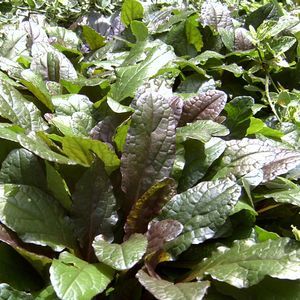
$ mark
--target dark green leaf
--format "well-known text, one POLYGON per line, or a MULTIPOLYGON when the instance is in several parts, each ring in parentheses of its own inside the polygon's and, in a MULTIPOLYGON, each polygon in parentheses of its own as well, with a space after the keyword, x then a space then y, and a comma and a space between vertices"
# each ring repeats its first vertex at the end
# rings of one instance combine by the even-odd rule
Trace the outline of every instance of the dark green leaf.
POLYGON ((46 180, 44 171, 42 165, 38 159, 34 154, 30 152, 25 149, 16 149, 11 151, 2 164, 0 172, 0 182, 5 183, 19 184, 30 185, 35 186, 42 189, 46 187, 46 180))
POLYGON ((284 299, 293 300, 298 300, 300 295, 300 284, 299 280, 287 280, 277 279, 266 277, 263 281, 246 289, 239 289, 224 283, 218 282, 215 283, 218 290, 224 294, 228 295, 238 300, 248 300, 255 299, 262 300, 267 299, 280 300, 284 299))
POLYGON ((290 189, 280 191, 276 191, 264 195, 265 198, 272 198, 277 202, 282 203, 286 203, 294 205, 300 207, 300 190, 299 186, 296 185, 295 187, 290 189))
POLYGON ((0 242, 0 282, 4 282, 15 288, 19 290, 24 290, 29 291, 39 289, 42 285, 42 281, 38 274, 26 260, 16 252, 9 246, 5 244, 0 242))
POLYGON ((66 247, 74 248, 75 243, 70 222, 64 215, 64 211, 63 210, 54 199, 37 188, 23 185, 5 184, 0 184, 0 219, 2 223, 16 232, 23 241, 34 243, 40 245, 47 245, 58 251, 66 247))
POLYGON ((72 196, 73 200, 73 204, 71 214, 71 216, 75 224, 75 231, 76 235, 79 240, 82 247, 86 252, 87 257, 91 258, 91 245, 96 235, 102 234, 106 239, 113 240, 113 227, 116 223, 118 219, 116 211, 116 201, 110 181, 104 170, 103 164, 99 161, 95 160, 91 167, 85 172, 76 185, 75 191, 72 196))
POLYGON ((212 138, 206 143, 202 143, 198 141, 193 140, 189 140, 184 143, 185 151, 185 165, 180 178, 179 183, 179 190, 183 191, 188 189, 195 185, 199 180, 203 178, 208 169, 216 159, 218 159, 224 151, 226 147, 226 142, 219 138, 212 138))
POLYGON ((244 96, 240 97, 235 97, 233 100, 226 104, 225 109, 227 115, 225 123, 229 128, 233 137, 243 137, 245 134, 248 127, 250 123, 250 117, 253 115, 252 108, 254 104, 254 99, 251 97, 244 96))

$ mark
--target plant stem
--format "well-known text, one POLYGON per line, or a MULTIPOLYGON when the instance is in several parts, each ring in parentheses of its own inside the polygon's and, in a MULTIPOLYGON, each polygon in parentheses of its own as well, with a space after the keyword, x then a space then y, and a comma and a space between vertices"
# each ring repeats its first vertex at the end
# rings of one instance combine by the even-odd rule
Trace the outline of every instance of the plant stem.
POLYGON ((267 100, 274 114, 280 123, 282 122, 282 121, 277 112, 274 104, 270 96, 269 91, 269 76, 270 75, 266 74, 265 83, 265 92, 267 100))

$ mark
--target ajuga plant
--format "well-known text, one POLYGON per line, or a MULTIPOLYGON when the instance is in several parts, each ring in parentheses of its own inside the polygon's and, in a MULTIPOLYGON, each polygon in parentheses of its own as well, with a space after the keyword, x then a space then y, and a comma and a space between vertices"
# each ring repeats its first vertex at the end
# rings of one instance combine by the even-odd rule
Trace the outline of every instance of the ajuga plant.
POLYGON ((55 1, 56 7, 42 6, 35 0, 22 2, 17 10, 16 1, 1 2, 0 45, 0 299, 60 299, 65 300, 112 299, 157 299, 162 300, 197 299, 300 299, 300 189, 299 185, 300 167, 300 119, 299 62, 300 46, 299 7, 291 2, 227 1, 204 1, 198 2, 124 0, 119 10, 109 1, 93 2, 92 10, 77 6, 76 22, 54 18, 49 14, 58 8, 65 17, 72 7, 69 1, 55 1))

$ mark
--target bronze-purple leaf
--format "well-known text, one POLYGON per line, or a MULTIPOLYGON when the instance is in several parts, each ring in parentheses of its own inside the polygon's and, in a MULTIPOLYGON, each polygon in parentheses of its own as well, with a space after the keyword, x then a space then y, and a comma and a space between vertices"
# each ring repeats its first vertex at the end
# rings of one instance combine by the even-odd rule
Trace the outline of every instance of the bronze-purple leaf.
POLYGON ((153 221, 149 224, 148 229, 146 236, 148 240, 148 244, 146 252, 145 263, 145 267, 148 271, 151 276, 158 278, 160 278, 158 274, 157 274, 155 270, 158 264, 164 261, 167 261, 171 259, 170 254, 164 251, 164 247, 165 243, 174 239, 179 235, 180 235, 184 227, 179 221, 170 219, 166 219, 159 221, 153 221))
POLYGON ((147 230, 148 224, 152 219, 158 215, 162 207, 175 195, 176 191, 175 180, 167 178, 155 184, 148 190, 136 201, 131 210, 127 218, 126 223, 124 227, 125 233, 125 241, 132 233, 145 233, 147 230))
POLYGON ((132 205, 138 199, 154 184, 165 178, 169 177, 171 172, 175 157, 175 131, 177 123, 174 111, 170 104, 169 97, 166 97, 159 93, 147 90, 143 93, 140 93, 133 103, 133 107, 135 111, 132 116, 131 126, 128 131, 126 142, 121 160, 122 190, 126 193, 128 200, 132 205))
POLYGON ((148 241, 147 253, 149 254, 157 251, 163 249, 163 246, 165 242, 170 241, 177 237, 182 231, 183 230, 183 226, 179 221, 170 219, 164 219, 166 220, 158 221, 153 221, 149 224, 149 228, 146 234, 148 241))
POLYGON ((197 120, 216 120, 219 115, 223 109, 226 103, 227 99, 227 95, 223 91, 213 90, 208 90, 197 95, 183 102, 183 109, 180 121, 179 122, 179 126, 183 126, 187 123, 193 122, 197 120))

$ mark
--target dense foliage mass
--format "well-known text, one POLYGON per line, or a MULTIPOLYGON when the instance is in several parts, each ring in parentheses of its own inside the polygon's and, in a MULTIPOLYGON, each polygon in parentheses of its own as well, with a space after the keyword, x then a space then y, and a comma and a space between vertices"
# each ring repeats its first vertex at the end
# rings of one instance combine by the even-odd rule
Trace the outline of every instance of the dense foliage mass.
POLYGON ((114 1, 54 0, 45 2, 38 0, 12 0, 0 2, 0 294, 0 299, 118 299, 158 299, 162 300, 221 299, 300 299, 300 104, 300 40, 299 7, 292 2, 242 0, 238 1, 114 1))

